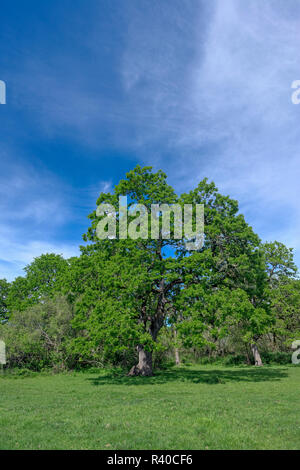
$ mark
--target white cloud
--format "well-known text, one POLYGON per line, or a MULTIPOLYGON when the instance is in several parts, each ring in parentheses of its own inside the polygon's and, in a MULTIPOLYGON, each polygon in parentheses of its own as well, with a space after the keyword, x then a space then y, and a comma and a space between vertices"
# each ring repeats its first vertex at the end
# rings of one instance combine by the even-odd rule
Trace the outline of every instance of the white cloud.
MULTIPOLYGON (((49 137, 64 136, 98 148, 106 142, 113 148, 131 149, 144 162, 165 169, 178 190, 188 190, 205 176, 214 180, 222 191, 239 200, 247 218, 262 237, 271 240, 276 238, 297 248, 300 265, 300 210, 298 204, 300 197, 300 147, 300 106, 291 104, 291 82, 300 78, 299 39, 300 3, 296 0, 250 0, 222 0, 164 3, 160 2, 142 2, 124 7, 125 28, 123 33, 124 42, 112 46, 118 59, 120 83, 90 88, 87 77, 95 72, 101 77, 104 73, 103 62, 97 60, 97 48, 101 50, 97 14, 91 29, 89 45, 93 60, 87 55, 80 70, 77 61, 69 57, 65 67, 62 55, 58 56, 59 69, 51 68, 41 57, 25 58, 19 69, 21 74, 15 78, 15 89, 20 90, 19 104, 26 104, 36 122, 49 137), (113 94, 115 84, 119 94, 113 94)), ((41 201, 24 209, 24 216, 42 220, 43 215, 47 210, 41 201)), ((56 203, 47 199, 48 211, 55 219, 56 203)), ((18 191, 22 182, 17 178, 12 183, 18 191)), ((93 189, 86 192, 87 197, 94 197, 93 189)))
MULTIPOLYGON (((194 86, 191 93, 191 100, 199 113, 204 114, 206 125, 201 120, 198 133, 196 121, 193 127, 193 138, 203 143, 206 138, 220 144, 219 156, 214 154, 211 161, 204 162, 204 167, 211 178, 216 180, 222 189, 240 200, 242 205, 249 214, 252 222, 261 229, 263 236, 269 239, 279 238, 289 244, 293 242, 295 247, 300 250, 300 242, 296 235, 300 229, 300 211, 298 202, 300 195, 299 179, 300 175, 300 109, 291 104, 291 83, 300 73, 300 60, 297 61, 298 35, 297 24, 291 15, 299 14, 299 8, 295 10, 296 2, 260 2, 255 0, 248 4, 239 0, 230 0, 226 2, 216 2, 216 12, 206 43, 206 50, 194 72, 194 86), (208 132, 203 134, 203 127, 208 132)), ((203 174, 203 170, 199 167, 198 174, 203 174)), ((184 136, 191 141, 190 134, 184 136)))
POLYGON ((0 239, 0 278, 5 278, 9 281, 11 281, 16 277, 24 274, 23 268, 27 265, 32 262, 34 258, 40 256, 41 254, 52 253, 60 254, 64 256, 64 258, 69 258, 73 256, 78 256, 79 250, 77 246, 72 246, 71 244, 49 243, 41 241, 24 241, 24 243, 12 240, 12 239, 1 236, 0 239))
POLYGON ((52 252, 62 254, 67 257, 78 254, 78 249, 70 243, 64 243, 57 241, 59 237, 57 233, 62 226, 70 221, 72 214, 65 196, 68 192, 54 175, 44 170, 38 170, 27 164, 22 164, 17 160, 14 150, 2 152, 2 165, 5 170, 0 176, 0 278, 5 277, 10 280, 23 273, 22 269, 27 264, 33 261, 34 257, 39 256, 43 253, 52 252), (50 242, 44 240, 55 240, 50 242))
MULTIPOLYGON (((300 210, 298 202, 300 198, 300 146, 300 108, 291 103, 291 83, 300 77, 300 61, 298 57, 300 6, 296 1, 253 0, 249 3, 242 0, 217 0, 209 4, 213 6, 206 18, 205 37, 203 33, 203 15, 197 17, 198 29, 194 25, 195 18, 191 18, 191 34, 189 38, 193 43, 193 59, 188 55, 190 43, 186 51, 176 42, 177 38, 186 40, 186 36, 174 33, 166 38, 163 31, 158 31, 152 41, 151 30, 143 29, 142 37, 144 46, 140 46, 139 36, 126 52, 126 85, 132 97, 137 96, 136 106, 137 114, 142 90, 140 85, 153 64, 155 65, 150 88, 146 90, 143 105, 143 113, 160 126, 149 131, 147 121, 141 132, 141 142, 149 145, 149 140, 160 142, 162 150, 161 158, 156 158, 156 166, 162 166, 171 176, 171 180, 181 191, 191 188, 205 176, 214 180, 222 191, 239 200, 241 209, 262 238, 271 240, 276 238, 298 249, 297 259, 300 263, 300 210), (173 50, 172 60, 168 62, 160 51, 173 50)), ((153 155, 143 151, 140 145, 144 160, 148 163, 153 162, 153 155)))

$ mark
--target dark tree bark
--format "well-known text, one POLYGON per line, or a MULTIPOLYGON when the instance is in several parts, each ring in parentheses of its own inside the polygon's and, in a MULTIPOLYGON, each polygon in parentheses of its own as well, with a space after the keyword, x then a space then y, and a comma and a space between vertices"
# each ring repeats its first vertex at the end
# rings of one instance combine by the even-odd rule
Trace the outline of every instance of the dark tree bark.
POLYGON ((128 374, 130 376, 152 376, 153 374, 152 361, 152 352, 150 351, 146 351, 140 344, 137 348, 139 357, 139 361, 138 364, 132 367, 128 374))
MULTIPOLYGON (((140 323, 144 325, 144 330, 151 335, 153 341, 156 342, 158 334, 164 323, 166 312, 166 303, 167 305, 166 293, 172 286, 176 282, 174 281, 166 285, 164 279, 161 279, 159 283, 159 288, 154 290, 155 294, 159 294, 154 315, 147 315, 146 303, 141 307, 140 323)), ((152 351, 146 351, 143 345, 138 345, 137 348, 139 356, 139 360, 138 364, 132 367, 128 374, 130 376, 153 376, 152 351)))
POLYGON ((251 354, 249 350, 249 346, 245 344, 245 348, 246 358, 247 364, 250 365, 252 364, 251 359, 251 354))
POLYGON ((263 365, 259 351, 257 346, 254 342, 252 345, 251 343, 251 347, 252 353, 254 358, 255 366, 263 366, 263 365))

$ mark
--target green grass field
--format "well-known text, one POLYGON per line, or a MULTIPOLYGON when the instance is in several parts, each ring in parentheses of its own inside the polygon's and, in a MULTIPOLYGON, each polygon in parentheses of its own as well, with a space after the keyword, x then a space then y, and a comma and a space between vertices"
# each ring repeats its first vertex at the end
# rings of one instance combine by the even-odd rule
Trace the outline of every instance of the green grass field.
POLYGON ((1 400, 0 405, 0 449, 222 449, 300 449, 300 366, 288 366, 242 367, 198 366, 172 369, 162 372, 151 378, 129 378, 107 372, 48 375, 38 375, 31 377, 0 377, 1 400))

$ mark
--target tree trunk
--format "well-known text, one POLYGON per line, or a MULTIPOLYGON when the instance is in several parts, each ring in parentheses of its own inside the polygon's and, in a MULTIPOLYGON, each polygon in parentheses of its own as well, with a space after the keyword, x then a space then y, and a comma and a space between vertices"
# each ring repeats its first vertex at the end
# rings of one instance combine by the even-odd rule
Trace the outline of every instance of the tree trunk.
POLYGON ((256 344, 251 344, 251 348, 252 352, 254 358, 255 366, 263 366, 263 365, 260 354, 258 348, 256 344))
POLYGON ((128 374, 130 376, 151 376, 153 375, 152 364, 152 352, 148 351, 146 351, 140 344, 137 348, 139 356, 139 360, 138 364, 132 367, 128 374))
POLYGON ((245 344, 245 348, 246 356, 247 364, 250 365, 252 364, 251 360, 251 356, 249 350, 249 348, 247 344, 245 344))
MULTIPOLYGON (((176 365, 180 365, 180 359, 179 350, 177 346, 175 346, 175 361, 176 365)), ((175 328, 174 331, 174 335, 175 343, 176 345, 177 333, 176 329, 175 328)))
POLYGON ((176 365, 180 365, 180 361, 179 350, 176 346, 175 351, 175 361, 176 365))

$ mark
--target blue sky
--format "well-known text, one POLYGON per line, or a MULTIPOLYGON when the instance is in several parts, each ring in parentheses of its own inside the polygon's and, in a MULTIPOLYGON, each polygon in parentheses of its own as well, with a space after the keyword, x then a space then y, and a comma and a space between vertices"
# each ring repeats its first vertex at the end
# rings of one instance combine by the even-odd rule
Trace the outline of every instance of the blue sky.
POLYGON ((194 0, 50 0, 14 0, 1 6, 0 57, 0 78, 7 84, 7 104, 0 107, 0 278, 14 279, 34 257, 46 252, 55 252, 70 256, 76 254, 89 223, 86 217, 94 208, 98 192, 109 189, 130 169, 138 163, 164 169, 178 192, 190 190, 205 176, 214 181, 221 191, 239 200, 241 211, 263 240, 279 240, 294 248, 298 265, 300 265, 300 184, 300 107, 291 103, 291 83, 300 78, 300 4, 298 0, 212 0, 208 1, 194 0))

